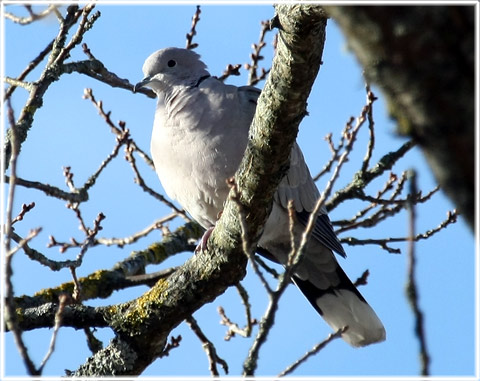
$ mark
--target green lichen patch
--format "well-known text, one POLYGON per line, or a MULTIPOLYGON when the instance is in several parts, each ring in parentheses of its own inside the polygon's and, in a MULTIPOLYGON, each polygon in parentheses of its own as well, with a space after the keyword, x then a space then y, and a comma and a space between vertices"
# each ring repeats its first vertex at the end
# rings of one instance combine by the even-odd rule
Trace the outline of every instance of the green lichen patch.
POLYGON ((168 292, 169 284, 168 280, 159 280, 153 288, 138 298, 131 302, 117 307, 113 306, 109 309, 113 315, 112 318, 112 326, 118 331, 127 332, 132 336, 142 334, 151 325, 153 320, 159 321, 157 316, 159 307, 162 305, 168 296, 168 292))

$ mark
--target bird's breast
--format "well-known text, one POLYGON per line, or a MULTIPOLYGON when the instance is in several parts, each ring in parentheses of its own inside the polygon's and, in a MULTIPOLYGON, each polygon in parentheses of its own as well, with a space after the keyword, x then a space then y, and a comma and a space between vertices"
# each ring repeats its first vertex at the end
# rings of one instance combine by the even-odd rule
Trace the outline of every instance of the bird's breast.
POLYGON ((246 139, 234 139, 234 144, 226 140, 225 135, 213 133, 214 129, 184 128, 166 123, 159 123, 156 118, 152 134, 151 151, 156 171, 167 194, 171 198, 176 200, 204 227, 212 226, 215 222, 219 213, 222 209, 229 191, 226 180, 233 176, 240 162, 246 143, 246 139))

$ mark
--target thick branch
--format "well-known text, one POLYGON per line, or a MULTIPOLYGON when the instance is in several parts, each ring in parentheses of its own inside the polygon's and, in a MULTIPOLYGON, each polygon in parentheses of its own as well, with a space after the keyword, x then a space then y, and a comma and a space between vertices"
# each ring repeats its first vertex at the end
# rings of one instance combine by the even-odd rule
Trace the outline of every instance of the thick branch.
MULTIPOLYGON (((289 153, 297 134, 299 124, 305 114, 306 101, 320 65, 325 37, 326 18, 320 7, 312 5, 277 6, 279 24, 281 33, 273 67, 259 101, 250 133, 251 137, 240 168, 235 177, 248 226, 248 238, 253 247, 260 235, 271 205, 273 194, 288 166, 289 153)), ((240 225, 238 220, 237 203, 229 200, 209 242, 208 251, 199 252, 168 278, 160 281, 148 292, 136 300, 111 308, 113 317, 112 324, 118 335, 102 353, 92 357, 76 372, 75 376, 140 374, 152 361, 160 355, 170 331, 206 303, 212 300, 243 278, 247 259, 242 250, 240 225)))
POLYGON ((475 111, 474 80, 474 40, 475 6, 447 6, 357 7, 331 6, 325 7, 330 16, 336 20, 343 31, 351 48, 364 68, 367 79, 381 87, 386 97, 390 113, 397 119, 399 132, 412 137, 421 147, 439 184, 455 204, 472 228, 474 224, 475 204, 474 115, 475 111))
MULTIPOLYGON (((165 236, 162 242, 154 243, 144 250, 134 252, 126 259, 118 263, 110 270, 100 270, 78 279, 83 292, 82 301, 98 298, 107 298, 115 291, 141 284, 151 284, 151 275, 155 278, 156 274, 145 275, 147 265, 159 264, 170 256, 189 250, 188 239, 199 239, 203 230, 197 223, 187 223, 169 235, 165 236)), ((63 293, 72 294, 75 286, 73 282, 68 282, 55 287, 41 290, 31 297, 25 295, 15 298, 16 308, 29 308, 48 303, 55 303, 63 293)), ((48 266, 53 270, 58 270, 64 267, 75 265, 74 261, 66 262, 67 261, 57 262, 47 259, 44 255, 24 245, 25 252, 30 258, 48 266)))
MULTIPOLYGON (((73 304, 65 307, 62 313, 62 326, 71 327, 77 329, 93 327, 108 327, 108 308, 100 307, 93 307, 82 305, 77 305, 73 304)), ((28 308, 24 310, 17 309, 18 316, 20 320, 20 326, 23 331, 27 331, 42 328, 53 328, 55 319, 58 308, 58 303, 47 303, 37 307, 28 308)))

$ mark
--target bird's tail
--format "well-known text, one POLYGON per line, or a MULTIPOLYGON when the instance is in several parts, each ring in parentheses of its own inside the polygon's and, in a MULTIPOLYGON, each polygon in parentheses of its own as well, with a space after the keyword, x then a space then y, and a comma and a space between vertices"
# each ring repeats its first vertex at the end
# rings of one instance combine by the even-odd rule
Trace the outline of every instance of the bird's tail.
POLYGON ((375 313, 338 264, 335 271, 340 281, 336 286, 331 286, 325 289, 321 289, 308 280, 304 280, 295 275, 291 278, 314 307, 329 325, 335 331, 347 326, 347 330, 342 334, 342 338, 351 345, 355 347, 359 347, 378 342, 384 341, 386 337, 386 333, 382 323, 375 313))

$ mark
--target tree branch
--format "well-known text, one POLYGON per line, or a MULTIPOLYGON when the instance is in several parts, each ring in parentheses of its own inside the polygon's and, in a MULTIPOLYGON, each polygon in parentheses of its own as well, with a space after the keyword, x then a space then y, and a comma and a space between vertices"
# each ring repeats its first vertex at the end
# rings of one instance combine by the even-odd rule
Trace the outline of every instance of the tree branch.
POLYGON ((399 133, 411 136, 423 151, 438 182, 473 229, 475 212, 475 141, 474 137, 475 115, 474 69, 475 57, 475 5, 450 6, 421 6, 381 7, 325 6, 326 11, 339 25, 362 66, 369 82, 378 84, 385 94, 390 113, 397 120, 399 133))
MULTIPOLYGON (((415 203, 411 202, 409 205, 409 240, 407 262, 407 278, 406 289, 407 299, 413 311, 415 322, 415 333, 419 342, 420 352, 421 372, 422 376, 428 376, 429 374, 430 357, 428 352, 427 347, 424 319, 424 314, 419 305, 419 294, 416 277, 415 235, 416 226, 416 216, 415 203)), ((410 178, 410 195, 415 195, 417 192, 417 185, 416 172, 412 171, 410 178)))
POLYGON ((209 369, 213 377, 218 377, 219 373, 216 364, 220 364, 224 370, 227 375, 228 373, 228 365, 225 360, 219 357, 217 353, 216 349, 214 345, 206 336, 201 329, 196 320, 191 316, 186 319, 187 323, 200 340, 209 360, 209 369))
MULTIPOLYGON (((256 113, 251 128, 251 137, 240 167, 235 176, 239 191, 239 199, 247 213, 248 230, 247 235, 254 248, 262 231, 262 227, 268 215, 274 193, 288 166, 289 154, 296 137, 299 124, 306 112, 306 101, 320 65, 325 35, 326 17, 321 8, 314 5, 277 6, 278 17, 277 22, 281 29, 278 47, 271 72, 259 99, 256 113)), ((117 335, 108 347, 87 360, 76 372, 75 376, 128 375, 139 374, 156 358, 161 354, 170 331, 203 305, 212 300, 244 277, 247 259, 242 250, 240 225, 238 220, 236 203, 229 200, 219 221, 208 242, 208 251, 198 252, 168 278, 160 281, 148 292, 135 300, 112 308, 112 325, 117 335)))
POLYGON ((57 10, 58 5, 50 4, 47 8, 40 12, 36 13, 32 11, 31 5, 25 5, 25 7, 29 13, 29 17, 20 17, 13 14, 9 12, 4 13, 5 18, 9 19, 12 21, 21 25, 27 25, 42 19, 46 17, 57 10))
MULTIPOLYGON (((188 244, 189 239, 199 239, 203 230, 197 223, 188 223, 178 229, 174 232, 164 237, 163 241, 150 245, 147 249, 134 252, 124 260, 118 263, 110 270, 100 270, 79 279, 80 285, 84 291, 83 300, 98 298, 108 298, 114 291, 141 284, 150 284, 153 279, 149 279, 149 275, 143 275, 143 279, 132 278, 140 274, 145 274, 147 265, 159 264, 169 257, 177 253, 186 251, 191 248, 188 244)), ((15 298, 15 303, 18 308, 27 308, 41 305, 47 303, 56 303, 60 295, 64 293, 73 293, 74 287, 73 282, 68 282, 55 287, 41 290, 31 297, 26 295, 15 298)), ((49 260, 42 254, 24 244, 23 248, 28 256, 32 259, 55 270, 76 265, 75 261, 58 261, 49 260)), ((167 272, 162 279, 172 272, 167 272)))
MULTIPOLYGON (((61 66, 71 50, 82 40, 83 34, 90 29, 93 23, 98 17, 98 13, 89 19, 88 17, 95 5, 89 4, 80 10, 78 5, 72 5, 67 8, 67 13, 64 19, 62 19, 59 32, 53 43, 48 61, 39 79, 32 83, 32 87, 29 91, 29 97, 15 125, 19 152, 22 144, 26 140, 28 132, 32 125, 36 111, 43 105, 43 97, 51 84, 57 80, 63 73, 61 66), (79 27, 67 45, 65 46, 66 41, 69 31, 82 15, 79 27)), ((4 148, 5 169, 7 169, 11 154, 12 148, 12 128, 7 130, 4 148)))
POLYGON ((316 354, 324 348, 332 341, 338 338, 340 338, 343 333, 349 328, 344 327, 339 329, 335 332, 330 334, 326 339, 316 345, 310 350, 280 373, 277 377, 284 377, 291 373, 299 366, 303 363, 307 361, 310 357, 316 354))

